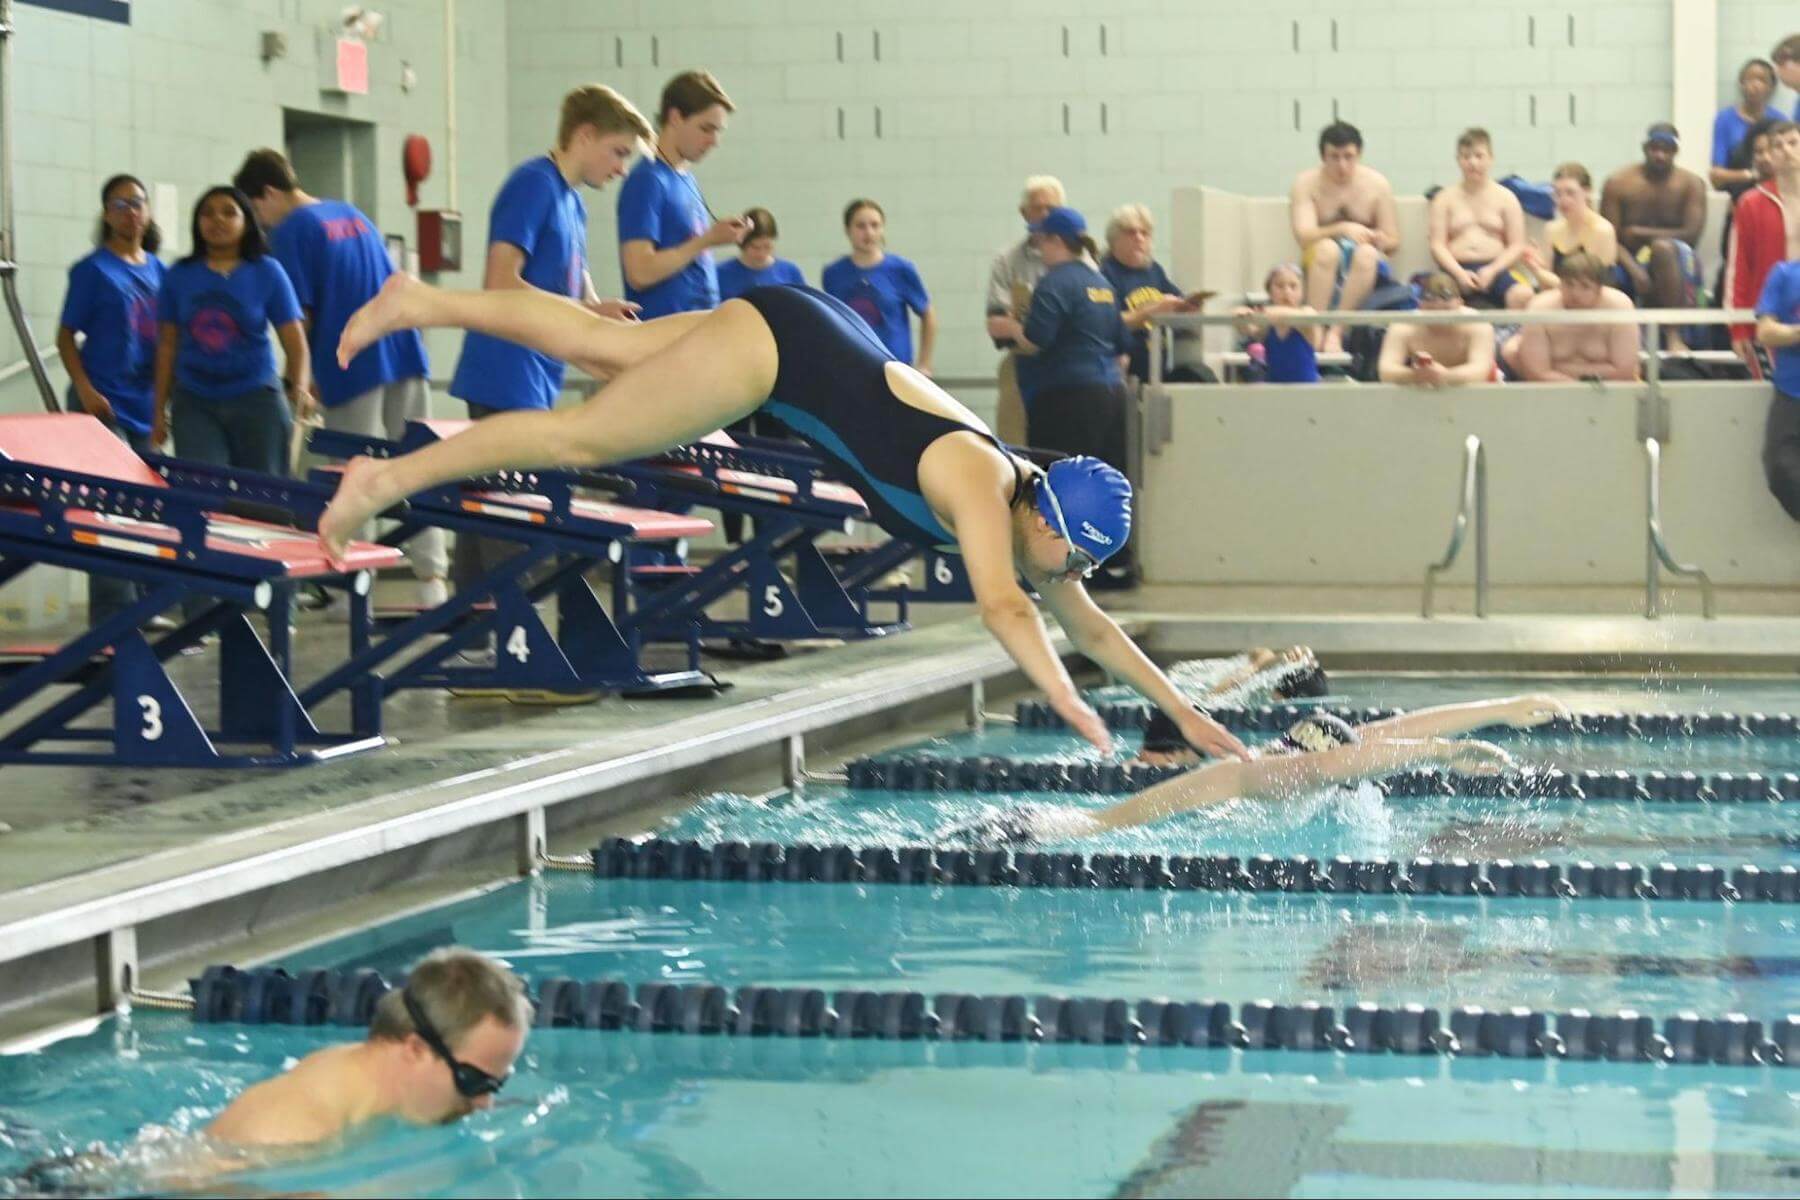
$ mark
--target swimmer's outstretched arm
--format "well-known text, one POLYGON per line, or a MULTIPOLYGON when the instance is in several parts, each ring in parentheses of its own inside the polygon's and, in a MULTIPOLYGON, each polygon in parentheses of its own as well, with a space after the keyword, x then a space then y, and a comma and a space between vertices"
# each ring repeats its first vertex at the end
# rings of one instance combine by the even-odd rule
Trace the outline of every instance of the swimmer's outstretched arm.
POLYGON ((1201 714, 1109 615, 1101 609, 1078 581, 1055 581, 1040 587, 1045 602, 1080 652, 1147 698, 1173 720, 1189 744, 1215 758, 1242 759, 1249 755, 1242 742, 1207 715, 1201 714))
POLYGON ((1569 716, 1567 706, 1555 697, 1541 694, 1528 695, 1426 708, 1361 726, 1358 731, 1365 739, 1371 737, 1412 739, 1455 736, 1484 728, 1502 725, 1519 729, 1535 727, 1556 718, 1569 716))
POLYGON ((1419 765, 1452 765, 1475 773, 1508 768, 1512 762, 1503 750, 1480 742, 1380 738, 1318 752, 1278 756, 1247 762, 1219 762, 1157 784, 1116 805, 1089 815, 1093 832, 1132 827, 1236 799, 1278 799, 1306 794, 1334 784, 1354 782, 1419 765))

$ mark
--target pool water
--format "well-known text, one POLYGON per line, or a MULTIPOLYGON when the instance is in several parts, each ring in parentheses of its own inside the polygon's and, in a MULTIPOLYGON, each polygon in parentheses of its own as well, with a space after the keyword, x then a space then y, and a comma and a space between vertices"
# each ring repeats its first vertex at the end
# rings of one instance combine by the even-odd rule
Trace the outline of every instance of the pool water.
MULTIPOLYGON (((1800 1169, 1800 1070, 1056 1045, 795 1040, 537 1030, 501 1106, 447 1129, 378 1129, 317 1161, 247 1173, 234 1186, 345 1195, 844 1195, 1788 1195, 1800 1169)), ((454 942, 496 955, 534 983, 558 978, 1203 1000, 1506 1006, 1746 1014, 1766 1021, 1800 1008, 1800 906, 1683 903, 604 880, 558 873, 333 940, 282 960, 289 968, 374 966, 395 980, 427 950, 454 942)), ((1466 797, 1385 799, 1366 790, 1303 803, 1239 805, 1219 819, 1184 818, 1086 843, 1082 848, 1194 853, 1581 858, 1775 864, 1796 860, 1790 806, 1579 803, 1466 797)), ((138 1013, 32 1052, 0 1058, 0 1195, 26 1194, 18 1171, 95 1143, 153 1161, 167 1141, 197 1132, 239 1089, 348 1031, 195 1025, 182 1015, 138 1013)), ((910 843, 1018 796, 874 792, 812 786, 795 795, 713 797, 668 821, 661 836, 791 842, 910 843)), ((1721 744, 1609 745, 1626 769, 1672 769, 1664 755, 1718 753, 1718 770, 1750 770, 1745 751, 1800 764, 1800 746, 1714 738, 1721 744)), ((931 752, 1073 756, 1085 753, 1069 736, 993 730, 932 741, 931 752)), ((1527 758, 1600 753, 1588 739, 1524 743, 1527 758)), ((134 1167, 102 1182, 106 1191, 165 1190, 134 1167)), ((1776 708, 1715 688, 1712 708, 1776 708)), ((1359 703, 1438 703, 1449 683, 1428 699, 1372 694, 1359 703)), ((1100 805, 1105 797, 1037 796, 1037 801, 1100 805)))

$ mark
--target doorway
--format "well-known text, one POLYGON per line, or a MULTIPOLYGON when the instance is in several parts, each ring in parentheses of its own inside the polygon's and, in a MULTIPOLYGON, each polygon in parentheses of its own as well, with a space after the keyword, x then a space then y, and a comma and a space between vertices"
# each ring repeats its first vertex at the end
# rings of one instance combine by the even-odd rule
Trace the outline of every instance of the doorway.
POLYGON ((319 197, 346 200, 364 213, 375 214, 378 198, 374 124, 294 109, 283 110, 284 148, 304 190, 319 197))

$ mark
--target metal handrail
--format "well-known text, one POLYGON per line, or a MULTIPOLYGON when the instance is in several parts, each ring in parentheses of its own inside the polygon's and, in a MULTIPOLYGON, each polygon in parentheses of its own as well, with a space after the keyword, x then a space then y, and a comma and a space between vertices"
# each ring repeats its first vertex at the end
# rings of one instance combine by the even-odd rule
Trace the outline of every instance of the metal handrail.
MULTIPOLYGON (((1285 325, 1340 325, 1387 326, 1398 324, 1431 325, 1480 324, 1501 325, 1643 325, 1754 324, 1757 318, 1753 309, 1670 309, 1448 310, 1331 310, 1307 314, 1293 313, 1280 318, 1285 325)), ((1186 329, 1231 325, 1242 319, 1230 312, 1205 313, 1160 313, 1149 318, 1152 328, 1186 329)))
POLYGON ((1677 561, 1666 544, 1662 526, 1660 479, 1661 471, 1661 444, 1655 436, 1643 439, 1647 474, 1647 508, 1646 619, 1657 619, 1660 615, 1660 568, 1667 568, 1672 574, 1696 580, 1701 588, 1703 615, 1708 620, 1715 618, 1714 588, 1708 574, 1698 566, 1677 561))
POLYGON ((1442 559, 1425 568, 1421 613, 1426 620, 1433 617, 1435 587, 1437 576, 1448 570, 1459 557, 1472 520, 1475 531, 1475 617, 1486 619, 1488 606, 1488 557, 1485 450, 1479 437, 1471 434, 1465 438, 1460 501, 1448 546, 1442 559))

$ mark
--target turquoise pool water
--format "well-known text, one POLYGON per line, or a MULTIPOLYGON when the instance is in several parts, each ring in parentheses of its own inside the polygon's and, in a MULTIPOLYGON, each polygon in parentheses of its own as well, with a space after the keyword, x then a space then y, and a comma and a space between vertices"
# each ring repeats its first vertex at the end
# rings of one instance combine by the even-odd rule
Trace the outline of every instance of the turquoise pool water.
MULTIPOLYGON (((1069 1046, 797 1041, 537 1030, 503 1106, 447 1129, 382 1128, 315 1162, 247 1174, 233 1186, 337 1195, 752 1195, 1163 1196, 1246 1193, 1303 1196, 1791 1194, 1800 1171, 1800 1070, 1069 1046)), ((1765 1020, 1800 1008, 1800 906, 1074 891, 615 880, 556 874, 330 941, 282 960, 290 968, 376 966, 394 979, 428 949, 455 942, 497 955, 533 982, 559 976, 899 990, 1400 1004, 1740 1012, 1765 1020)), ((1792 806, 1629 804, 1394 798, 1362 793, 1295 805, 1245 805, 1217 821, 1185 819, 1084 846, 1182 853, 1525 857, 1778 863, 1795 860, 1792 806)), ((200 1127, 239 1090, 346 1031, 193 1025, 182 1016, 142 1013, 1 1061, 0 1195, 26 1195, 25 1167, 96 1143, 144 1161, 200 1127)), ((810 787, 797 796, 711 798, 667 823, 664 837, 908 843, 1013 797, 905 794, 810 787)), ((1715 739, 1719 746, 1528 742, 1527 756, 1616 751, 1628 769, 1687 769, 1658 754, 1720 754, 1715 770, 1750 770, 1743 750, 1800 758, 1800 746, 1715 739)), ((1005 730, 935 740, 944 753, 1080 754, 1070 738, 1005 730)), ((106 1192, 169 1190, 132 1166, 98 1182, 106 1192)), ((1712 708, 1778 708, 1720 691, 1712 708)), ((1096 797, 1039 797, 1042 802, 1104 803, 1096 797)))

